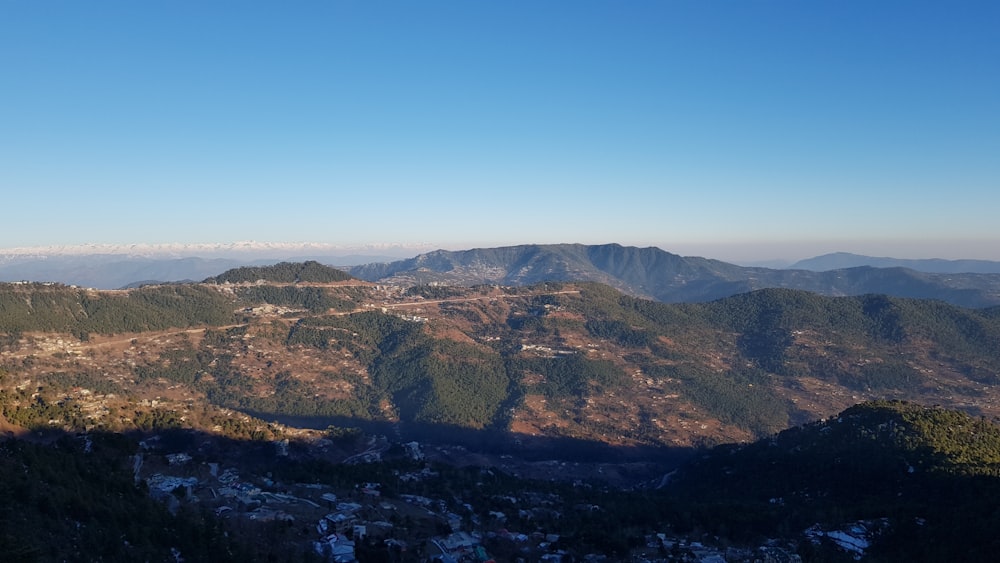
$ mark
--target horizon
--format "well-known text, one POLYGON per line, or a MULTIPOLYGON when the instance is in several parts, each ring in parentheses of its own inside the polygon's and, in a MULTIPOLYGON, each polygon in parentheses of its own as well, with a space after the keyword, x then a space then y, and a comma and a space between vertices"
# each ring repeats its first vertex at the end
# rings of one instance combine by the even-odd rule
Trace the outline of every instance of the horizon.
MULTIPOLYGON (((217 243, 156 243, 53 245, 45 246, 0 248, 0 257, 49 258, 56 256, 114 256, 168 259, 203 258, 240 258, 258 260, 312 259, 318 257, 371 257, 395 260, 402 260, 438 250, 455 251, 528 245, 587 244, 583 243, 526 243, 515 245, 500 244, 495 246, 458 246, 447 248, 426 244, 385 243, 355 246, 307 242, 237 241, 217 243)), ((834 243, 828 243, 830 250, 824 251, 824 245, 808 245, 804 248, 790 243, 775 243, 774 247, 798 251, 779 255, 746 253, 748 249, 735 246, 692 246, 693 253, 660 245, 632 245, 609 241, 595 245, 618 244, 624 247, 651 247, 680 256, 714 259, 739 265, 783 268, 800 261, 835 254, 847 254, 860 256, 903 260, 1000 261, 989 257, 966 255, 952 257, 928 251, 934 244, 922 247, 926 252, 911 255, 888 252, 862 252, 842 249, 834 243), (814 253, 807 252, 805 248, 814 249, 814 253)), ((884 245, 872 247, 887 250, 892 248, 884 245)))
POLYGON ((93 5, 58 0, 50 3, 0 3, 0 123, 0 182, 7 210, 0 248, 106 245, 216 245, 242 241, 312 241, 316 245, 460 250, 529 244, 621 244, 740 263, 795 261, 838 251, 878 257, 1000 260, 1000 233, 994 217, 1000 194, 1000 5, 975 1, 956 6, 911 2, 811 4, 782 0, 767 3, 637 2, 383 4, 309 1, 289 7, 260 2, 142 4, 114 1, 93 5))

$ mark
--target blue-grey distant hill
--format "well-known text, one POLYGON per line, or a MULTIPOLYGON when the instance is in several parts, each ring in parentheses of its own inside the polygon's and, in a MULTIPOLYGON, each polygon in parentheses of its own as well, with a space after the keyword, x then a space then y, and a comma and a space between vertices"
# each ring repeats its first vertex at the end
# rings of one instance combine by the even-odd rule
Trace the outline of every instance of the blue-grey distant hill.
POLYGON ((950 274, 965 273, 1000 274, 1000 261, 976 260, 915 259, 901 259, 886 257, 874 257, 842 252, 838 252, 819 256, 799 261, 788 267, 792 269, 801 269, 820 272, 839 269, 861 267, 866 266, 880 268, 891 268, 898 267, 907 268, 921 272, 950 274))
MULTIPOLYGON (((283 260, 276 258, 255 258, 251 259, 194 257, 177 258, 129 256, 117 254, 83 255, 26 257, 0 262, 0 282, 22 281, 53 282, 99 289, 114 289, 185 280, 203 280, 238 267, 271 265, 283 260)), ((373 255, 353 255, 345 256, 294 257, 298 261, 313 260, 326 264, 340 267, 393 258, 373 255)))
POLYGON ((594 281, 608 284, 630 294, 666 302, 704 302, 763 288, 781 288, 800 289, 831 296, 882 294, 904 297, 937 299, 965 307, 986 307, 1000 305, 1000 274, 935 274, 897 267, 890 268, 860 267, 818 272, 801 269, 778 269, 743 267, 712 259, 679 256, 654 247, 640 248, 609 244, 601 245, 557 244, 553 245, 528 245, 455 251, 438 250, 405 260, 352 267, 347 270, 355 277, 382 283, 471 285, 482 284, 524 285, 548 281, 594 281))
POLYGON ((239 261, 230 259, 186 258, 165 258, 161 259, 105 254, 97 255, 35 257, 0 265, 0 281, 28 281, 53 282, 102 289, 115 289, 132 285, 138 282, 147 283, 195 279, 200 280, 242 265, 239 261))

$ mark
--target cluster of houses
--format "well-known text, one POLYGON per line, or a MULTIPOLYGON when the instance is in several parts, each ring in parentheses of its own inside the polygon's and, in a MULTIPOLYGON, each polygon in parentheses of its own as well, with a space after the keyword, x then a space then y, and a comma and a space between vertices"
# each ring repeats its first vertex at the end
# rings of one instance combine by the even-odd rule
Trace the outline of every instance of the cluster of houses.
MULTIPOLYGON (((160 471, 145 478, 151 495, 175 507, 181 502, 207 502, 221 518, 244 518, 250 522, 289 522, 314 520, 315 536, 310 539, 312 551, 332 563, 348 563, 358 560, 358 546, 364 541, 368 548, 381 543, 390 552, 419 552, 424 560, 448 563, 493 561, 487 549, 508 549, 526 561, 543 561, 551 563, 580 559, 580 553, 569 554, 559 534, 536 529, 527 533, 508 528, 518 522, 536 522, 559 520, 561 511, 600 511, 601 507, 590 504, 566 505, 561 497, 555 493, 518 492, 490 497, 490 506, 477 508, 458 498, 448 500, 415 494, 399 494, 385 499, 380 482, 360 482, 342 498, 326 485, 304 484, 281 487, 265 477, 246 479, 233 467, 220 471, 217 463, 208 464, 208 477, 203 467, 192 467, 191 458, 185 454, 169 454, 165 456, 170 472, 186 473, 177 477, 160 471), (402 529, 398 526, 404 514, 406 519, 424 521, 424 525, 402 529), (190 475, 200 473, 203 479, 190 475)), ((679 560, 718 563, 737 561, 760 561, 764 563, 796 563, 800 561, 793 552, 778 546, 765 546, 752 550, 728 549, 722 550, 660 533, 647 536, 645 549, 633 554, 636 561, 662 561, 679 560)), ((401 483, 412 484, 439 478, 437 471, 426 469, 396 474, 401 483)), ((413 442, 403 447, 413 460, 423 458, 420 444, 413 442)), ((608 561, 604 556, 592 554, 584 558, 589 561, 608 561)), ((492 476, 491 470, 483 469, 483 476, 492 476)), ((138 460, 135 465, 137 473, 143 465, 138 460)))
POLYGON ((355 541, 342 534, 339 534, 334 532, 323 536, 321 540, 314 542, 314 548, 317 554, 335 563, 349 563, 357 560, 356 558, 355 541))

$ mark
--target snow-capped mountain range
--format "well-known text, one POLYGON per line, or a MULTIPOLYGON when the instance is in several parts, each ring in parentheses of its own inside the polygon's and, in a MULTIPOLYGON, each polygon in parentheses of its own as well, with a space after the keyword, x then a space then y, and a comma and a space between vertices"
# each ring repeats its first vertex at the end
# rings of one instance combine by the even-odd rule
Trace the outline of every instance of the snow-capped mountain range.
POLYGON ((115 289, 131 285, 160 281, 199 281, 239 266, 273 264, 280 261, 316 260, 328 265, 349 266, 378 262, 388 262, 410 257, 432 249, 428 244, 379 244, 352 246, 323 243, 297 243, 244 241, 229 243, 121 244, 90 244, 0 249, 0 282, 26 281, 47 281, 101 289, 115 289))
POLYGON ((375 254, 392 257, 405 257, 435 249, 432 245, 424 243, 393 243, 358 245, 354 246, 311 242, 279 242, 240 241, 224 243, 176 243, 90 244, 0 248, 0 264, 23 260, 60 256, 114 255, 122 257, 162 258, 213 257, 285 257, 317 254, 339 256, 358 254, 375 254))

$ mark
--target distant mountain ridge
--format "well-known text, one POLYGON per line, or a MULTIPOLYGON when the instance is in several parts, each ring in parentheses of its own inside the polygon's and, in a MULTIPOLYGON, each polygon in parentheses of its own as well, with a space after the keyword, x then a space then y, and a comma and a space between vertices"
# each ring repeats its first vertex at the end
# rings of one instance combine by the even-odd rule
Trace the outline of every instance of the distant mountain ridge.
POLYGON ((939 299, 959 306, 982 307, 1000 305, 1000 274, 932 274, 899 267, 887 268, 860 267, 818 272, 799 269, 778 269, 743 267, 712 259, 679 256, 654 247, 640 248, 609 244, 599 245, 557 244, 553 245, 529 245, 456 251, 439 250, 396 262, 363 265, 347 269, 353 276, 373 282, 408 284, 441 283, 455 285, 495 284, 524 285, 548 281, 594 281, 607 284, 629 294, 665 302, 696 302, 709 301, 757 289, 772 288, 800 289, 830 296, 885 294, 903 297, 939 299))
POLYGON ((53 282, 99 289, 116 289, 145 284, 204 279, 238 267, 271 265, 283 261, 317 261, 327 265, 341 267, 373 262, 397 260, 433 248, 425 243, 398 244, 340 245, 324 243, 243 241, 230 243, 122 244, 87 244, 0 248, 0 282, 28 281, 53 282))
MULTIPOLYGON (((653 247, 641 248, 618 245, 551 244, 514 246, 456 251, 437 250, 395 262, 392 256, 294 256, 283 260, 311 260, 343 269, 358 278, 375 282, 403 285, 439 283, 453 285, 526 285, 547 281, 597 281, 629 294, 665 302, 695 302, 708 301, 767 287, 801 289, 831 296, 879 293, 903 297, 940 299, 964 307, 984 307, 1000 305, 1000 273, 928 273, 920 269, 989 269, 989 261, 974 261, 872 259, 844 253, 829 255, 827 265, 872 260, 888 264, 919 262, 912 268, 863 266, 829 269, 821 262, 801 262, 810 269, 745 267, 703 257, 684 257, 653 247)), ((27 281, 52 282, 102 289, 115 289, 144 284, 205 279, 237 267, 270 265, 282 261, 276 257, 251 259, 249 253, 238 257, 155 257, 120 254, 73 254, 34 255, 21 253, 0 255, 0 281, 27 281)))
POLYGON ((241 241, 229 243, 173 243, 151 244, 145 243, 123 244, 82 244, 0 248, 0 265, 24 259, 41 259, 65 256, 117 255, 122 258, 180 258, 193 257, 236 258, 243 261, 264 258, 288 258, 296 256, 336 256, 359 253, 400 257, 412 255, 416 251, 434 248, 426 243, 414 243, 406 245, 396 244, 339 245, 326 243, 291 242, 241 241))
MULTIPOLYGON (((5 263, 0 262, 0 282, 30 281, 51 282, 101 289, 116 289, 145 284, 205 279, 235 268, 272 265, 281 261, 277 258, 254 259, 193 257, 181 258, 130 256, 118 254, 99 254, 91 255, 19 256, 5 263)), ((371 255, 296 257, 300 261, 311 260, 343 267, 348 265, 380 260, 391 260, 391 257, 371 255)))
POLYGON ((715 260, 692 257, 687 259, 654 247, 640 248, 609 244, 603 245, 558 244, 554 245, 528 245, 455 251, 438 250, 401 261, 352 267, 348 270, 353 276, 371 281, 382 280, 417 283, 437 282, 458 285, 490 284, 527 285, 544 281, 594 281, 607 284, 633 294, 665 301, 683 301, 690 297, 696 299, 707 292, 721 296, 751 290, 750 286, 742 282, 741 267, 715 260), (678 286, 690 286, 693 291, 685 291, 678 286), (669 292, 675 299, 663 299, 669 292))
POLYGON ((30 257, 0 265, 0 281, 46 281, 102 289, 116 289, 141 281, 174 281, 186 279, 202 279, 244 264, 236 260, 221 258, 180 258, 156 259, 109 254, 83 256, 73 256, 30 257))
POLYGON ((900 267, 927 273, 937 273, 954 274, 965 273, 1000 274, 1000 261, 976 260, 967 259, 959 260, 931 259, 902 259, 886 257, 875 257, 842 252, 837 252, 823 255, 799 261, 789 266, 789 269, 802 269, 820 272, 825 271, 866 266, 880 268, 887 268, 900 267))

